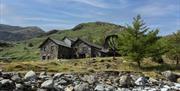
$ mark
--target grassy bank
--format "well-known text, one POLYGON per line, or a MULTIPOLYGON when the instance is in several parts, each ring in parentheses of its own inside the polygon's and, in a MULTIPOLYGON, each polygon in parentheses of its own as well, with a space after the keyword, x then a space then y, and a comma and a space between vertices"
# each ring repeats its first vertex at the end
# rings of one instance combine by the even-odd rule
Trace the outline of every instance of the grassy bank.
POLYGON ((2 69, 5 71, 12 71, 25 72, 31 70, 33 70, 37 72, 45 71, 52 72, 87 72, 106 71, 126 71, 139 72, 143 72, 144 74, 155 78, 160 76, 159 74, 161 71, 170 70, 178 72, 180 72, 180 66, 178 66, 174 64, 172 64, 170 60, 166 59, 166 63, 162 64, 160 64, 153 62, 148 59, 144 59, 147 61, 142 62, 142 68, 138 68, 136 63, 134 62, 128 61, 124 61, 126 60, 118 56, 117 60, 112 60, 111 56, 107 58, 93 58, 79 59, 63 60, 57 61, 58 60, 45 61, 19 61, 8 63, 0 63, 0 69, 2 69))

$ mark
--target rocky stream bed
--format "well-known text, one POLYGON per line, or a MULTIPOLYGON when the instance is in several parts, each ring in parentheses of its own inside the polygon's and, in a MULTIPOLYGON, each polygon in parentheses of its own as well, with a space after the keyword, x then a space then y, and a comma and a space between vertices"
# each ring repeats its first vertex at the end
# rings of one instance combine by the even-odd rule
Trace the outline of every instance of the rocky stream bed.
POLYGON ((0 91, 180 91, 180 74, 178 73, 174 73, 170 71, 166 71, 161 73, 166 79, 154 79, 150 77, 143 76, 132 72, 116 72, 116 71, 88 73, 51 73, 45 72, 37 73, 33 71, 30 71, 24 74, 21 74, 17 72, 6 72, 0 71, 0 91))

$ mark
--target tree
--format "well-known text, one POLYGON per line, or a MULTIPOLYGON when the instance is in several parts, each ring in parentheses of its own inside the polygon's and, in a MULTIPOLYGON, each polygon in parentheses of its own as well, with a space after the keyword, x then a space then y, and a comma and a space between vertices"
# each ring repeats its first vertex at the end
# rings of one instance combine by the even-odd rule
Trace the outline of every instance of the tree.
POLYGON ((132 60, 136 62, 137 62, 138 66, 141 67, 141 61, 146 57, 152 56, 150 50, 155 50, 151 47, 158 41, 159 37, 157 35, 159 31, 158 29, 154 30, 149 30, 145 24, 141 19, 141 17, 139 14, 137 17, 133 18, 134 20, 132 24, 132 26, 128 25, 127 26, 123 32, 119 34, 118 42, 119 48, 119 53, 125 56, 126 56, 132 60))
POLYGON ((112 50, 113 54, 113 58, 115 61, 115 55, 118 47, 117 38, 118 40, 118 35, 113 35, 115 34, 111 35, 108 35, 105 40, 105 44, 109 47, 107 48, 111 48, 109 49, 112 50))
POLYGON ((149 55, 147 56, 149 56, 153 59, 151 60, 158 63, 164 63, 162 56, 163 55, 167 52, 168 52, 168 45, 169 47, 168 43, 169 44, 167 40, 162 37, 160 37, 158 41, 157 39, 157 42, 148 48, 150 50, 147 50, 149 55))
POLYGON ((176 33, 175 33, 170 37, 169 42, 170 42, 169 51, 166 55, 167 55, 167 57, 173 60, 175 60, 177 65, 179 64, 180 56, 180 30, 176 33))

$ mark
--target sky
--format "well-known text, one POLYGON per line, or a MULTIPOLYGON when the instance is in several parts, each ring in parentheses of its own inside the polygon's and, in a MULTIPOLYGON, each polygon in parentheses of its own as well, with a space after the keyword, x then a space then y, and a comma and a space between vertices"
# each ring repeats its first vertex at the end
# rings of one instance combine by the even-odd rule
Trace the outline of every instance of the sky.
POLYGON ((43 30, 48 31, 54 29, 69 29, 81 23, 98 21, 107 22, 113 23, 125 26, 125 25, 129 24, 133 21, 133 17, 137 16, 139 14, 141 15, 145 22, 147 26, 148 26, 152 29, 156 29, 156 28, 160 29, 160 34, 163 35, 172 34, 170 33, 175 32, 180 29, 180 0, 0 0, 0 23, 3 24, 7 24, 17 26, 37 26, 43 29, 43 30))

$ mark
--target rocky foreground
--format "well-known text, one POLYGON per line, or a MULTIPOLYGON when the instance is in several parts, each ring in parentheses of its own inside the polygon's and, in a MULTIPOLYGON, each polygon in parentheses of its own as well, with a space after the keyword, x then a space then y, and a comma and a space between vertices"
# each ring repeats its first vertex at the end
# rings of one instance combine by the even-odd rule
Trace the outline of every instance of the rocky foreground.
POLYGON ((38 74, 33 71, 29 71, 24 75, 21 74, 16 72, 12 72, 8 73, 9 72, 0 72, 0 91, 180 91, 180 76, 178 73, 174 73, 170 71, 168 71, 162 72, 162 74, 166 79, 160 80, 162 79, 155 79, 136 74, 137 73, 127 72, 100 72, 88 74, 86 73, 54 73, 50 74, 50 73, 43 72, 39 74, 38 74))

